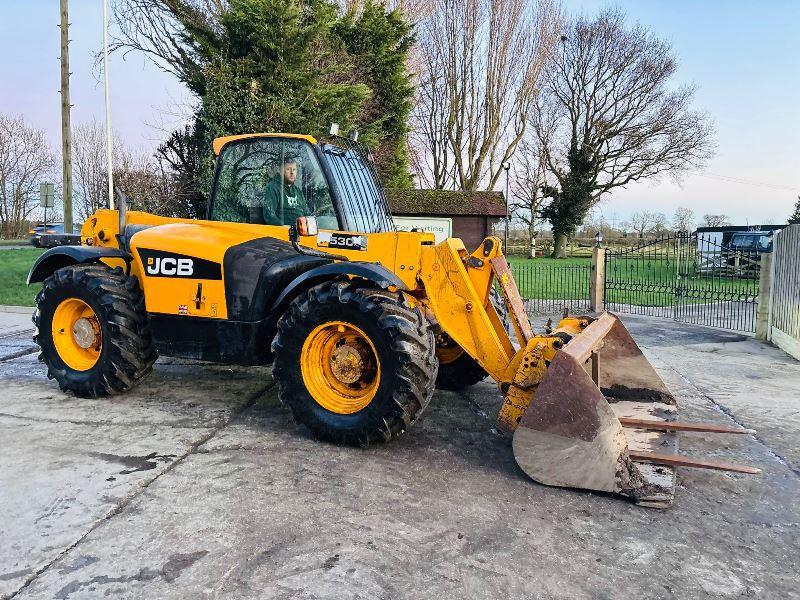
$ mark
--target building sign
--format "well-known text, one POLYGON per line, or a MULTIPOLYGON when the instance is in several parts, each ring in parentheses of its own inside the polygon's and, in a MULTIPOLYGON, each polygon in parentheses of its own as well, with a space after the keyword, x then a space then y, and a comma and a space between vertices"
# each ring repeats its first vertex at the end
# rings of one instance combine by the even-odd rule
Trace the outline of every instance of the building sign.
POLYGON ((423 231, 433 233, 437 244, 452 236, 452 218, 430 217, 420 216, 418 217, 394 216, 393 220, 398 231, 410 231, 413 229, 422 229, 423 231))

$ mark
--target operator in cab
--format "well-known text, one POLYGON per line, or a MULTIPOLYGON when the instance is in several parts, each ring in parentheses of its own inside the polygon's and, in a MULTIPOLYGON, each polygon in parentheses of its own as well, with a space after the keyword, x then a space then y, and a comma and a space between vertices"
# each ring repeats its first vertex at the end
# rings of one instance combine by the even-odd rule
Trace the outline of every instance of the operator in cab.
POLYGON ((296 184, 298 171, 298 164, 295 158, 286 158, 283 162, 279 173, 274 176, 265 187, 262 206, 264 223, 271 225, 292 225, 298 217, 308 215, 309 211, 303 192, 296 184))

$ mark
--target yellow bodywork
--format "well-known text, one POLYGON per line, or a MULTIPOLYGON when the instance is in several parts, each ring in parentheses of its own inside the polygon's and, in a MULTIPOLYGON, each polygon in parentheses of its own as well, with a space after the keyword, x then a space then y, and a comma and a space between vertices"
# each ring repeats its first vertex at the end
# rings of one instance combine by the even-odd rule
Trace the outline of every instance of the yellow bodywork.
MULTIPOLYGON (((318 251, 346 256, 351 261, 378 263, 393 272, 407 288, 407 296, 413 305, 420 305, 434 324, 480 364, 499 385, 506 401, 501 412, 501 425, 511 431, 532 398, 535 386, 544 375, 543 361, 548 360, 557 349, 558 339, 548 336, 533 336, 523 308, 512 301, 516 289, 503 257, 501 240, 490 236, 470 255, 460 239, 450 238, 434 246, 434 234, 417 232, 367 233, 367 250, 330 249, 317 243, 317 236, 302 237, 299 244, 318 251), (520 346, 516 348, 490 300, 490 291, 500 265, 506 265, 500 275, 502 286, 512 285, 513 293, 505 295, 520 346)), ((168 250, 221 264, 229 247, 263 237, 289 241, 288 227, 159 217, 148 213, 128 211, 126 224, 158 226, 141 230, 132 238, 131 250, 136 259, 131 265, 131 271, 144 289, 147 312, 219 319, 227 319, 224 266, 221 280, 204 280, 191 278, 145 277, 138 249, 168 250)), ((81 231, 82 243, 95 246, 117 247, 118 215, 116 211, 100 210, 86 221, 81 231)), ((125 266, 121 259, 103 259, 110 266, 125 266)))
MULTIPOLYGON (((506 399, 500 420, 511 430, 533 394, 533 382, 543 376, 540 365, 553 351, 558 338, 534 336, 503 254, 500 239, 490 236, 471 255, 459 239, 450 238, 435 246, 433 234, 417 232, 367 233, 367 250, 330 249, 317 243, 317 236, 302 237, 299 243, 314 250, 345 256, 351 261, 378 263, 394 273, 404 284, 411 304, 422 308, 436 327, 479 363, 500 386, 506 399), (499 278, 520 347, 516 348, 492 304, 489 295, 495 276, 499 278)), ((135 259, 129 267, 144 289, 147 312, 218 319, 228 318, 225 294, 224 254, 230 247, 263 237, 289 241, 289 227, 168 218, 136 211, 128 211, 126 224, 158 226, 138 231, 132 239, 130 249, 135 259), (218 263, 222 271, 222 279, 206 280, 191 278, 145 277, 139 249, 170 251, 218 263)), ((117 247, 118 212, 101 209, 86 221, 81 231, 82 242, 87 245, 117 247)), ((221 137, 214 140, 213 149, 218 156, 226 144, 249 138, 276 137, 304 140, 316 145, 317 140, 309 135, 274 133, 256 133, 221 137)), ((121 259, 103 259, 110 266, 126 266, 121 259)))
MULTIPOLYGON (((227 254, 232 248, 265 238, 294 243, 337 260, 378 264, 393 274, 378 277, 391 292, 400 292, 411 307, 420 310, 436 335, 438 363, 480 377, 484 374, 463 356, 465 352, 496 381, 503 397, 497 425, 513 435, 514 456, 523 471, 542 484, 618 492, 648 506, 667 506, 671 502, 674 474, 634 463, 635 459, 666 465, 683 464, 684 458, 661 454, 665 446, 678 450, 674 432, 691 425, 674 422, 675 400, 620 321, 608 312, 597 318, 565 318, 541 334, 534 333, 499 239, 490 235, 475 249, 467 249, 460 239, 449 238, 436 245, 433 234, 416 231, 375 233, 322 231, 290 240, 290 227, 282 226, 170 218, 129 210, 125 222, 125 258, 101 258, 108 266, 127 268, 143 288, 146 308, 169 342, 169 326, 193 345, 241 334, 240 324, 253 325, 251 338, 269 344, 282 309, 293 295, 329 276, 356 278, 355 272, 371 278, 376 269, 328 267, 298 276, 298 272, 327 261, 297 260, 283 271, 254 270, 272 268, 267 257, 285 254, 281 244, 255 243, 227 254), (511 336, 492 301, 491 290, 498 285, 515 332, 511 336), (242 264, 241 272, 225 274, 226 254, 230 264, 242 264), (257 318, 241 317, 240 306, 250 307, 257 318), (254 283, 251 297, 235 291, 254 283), (266 283, 266 273, 282 273, 266 283), (241 323, 217 323, 229 319, 242 318, 241 323), (271 307, 261 307, 277 296, 271 307)), ((371 337, 350 321, 314 319, 304 326, 298 364, 305 388, 322 408, 351 422, 383 394, 387 363, 383 339, 371 337)), ((99 320, 87 303, 74 297, 61 301, 52 318, 54 346, 63 363, 75 371, 89 371, 102 357, 103 340, 99 320)), ((80 231, 83 245, 118 249, 119 212, 102 209, 87 219, 80 231)), ((290 138, 317 144, 313 136, 265 133, 228 136, 213 140, 213 150, 218 156, 227 144, 258 137, 290 138)), ((424 379, 428 401, 434 382, 433 336, 419 322, 417 334, 426 336, 424 379)), ((215 360, 233 356, 239 361, 270 354, 262 343, 209 355, 215 360)), ((419 414, 400 403, 404 413, 399 432, 419 414)), ((396 296, 371 291, 384 302, 395 302, 396 296)), ((696 431, 716 431, 720 429, 689 428, 696 431)), ((95 257, 117 253, 89 253, 95 257)), ((195 353, 205 358, 203 347, 195 353)), ((289 389, 297 379, 287 379, 289 389)), ((303 310, 299 302, 291 310, 303 310)))
POLYGON ((523 415, 530 405, 538 385, 542 383, 547 373, 548 366, 564 343, 562 339, 558 334, 564 333, 570 336, 578 335, 589 323, 587 319, 573 318, 565 318, 560 321, 556 330, 551 334, 535 336, 528 341, 526 347, 518 352, 514 362, 512 379, 506 390, 498 418, 498 426, 507 431, 514 431, 523 415))
MULTIPOLYGON (((549 360, 559 339, 541 335, 531 338, 519 350, 515 347, 489 299, 489 293, 495 276, 492 261, 503 257, 500 239, 492 237, 470 255, 460 239, 450 238, 435 246, 433 234, 413 232, 368 233, 367 250, 331 250, 317 244, 315 235, 301 238, 300 244, 315 250, 343 255, 353 261, 379 263, 394 273, 411 292, 409 298, 413 303, 422 305, 437 326, 479 363, 500 386, 507 398, 501 413, 501 423, 511 430, 532 398, 534 386, 544 375, 543 360, 549 360), (526 355, 529 365, 523 366, 526 355)), ((131 210, 127 215, 127 224, 157 226, 137 232, 130 247, 136 258, 140 248, 173 251, 222 264, 226 249, 263 236, 289 241, 288 227, 168 218, 131 210)), ((188 278, 145 278, 141 261, 135 260, 130 270, 138 279, 145 293, 147 312, 219 319, 227 319, 223 267, 222 280, 203 280, 188 278), (202 283, 202 296, 197 298, 198 283, 202 283)), ((116 211, 100 210, 86 221, 81 231, 82 243, 97 246, 117 247, 118 215, 116 211)), ((511 307, 518 339, 526 341, 519 323, 527 323, 527 317, 511 307)), ((110 266, 125 266, 120 259, 103 259, 110 266)))
POLYGON ((215 155, 219 155, 223 147, 227 144, 234 141, 245 139, 263 137, 273 137, 304 140, 317 145, 317 141, 313 136, 301 134, 275 133, 252 133, 250 134, 243 134, 219 137, 213 140, 212 147, 215 155))
MULTIPOLYGON (((225 252, 232 246, 265 237, 289 241, 288 226, 233 223, 188 219, 167 218, 137 211, 128 211, 126 222, 128 226, 143 225, 159 226, 140 231, 132 238, 131 251, 139 259, 138 249, 167 250, 222 264, 225 252)), ((145 277, 142 270, 145 266, 138 259, 131 264, 131 272, 137 278, 145 293, 147 312, 223 319, 227 318, 224 285, 224 266, 221 280, 204 280, 189 278, 159 278, 145 277), (202 283, 202 297, 197 300, 198 283, 202 283), (185 312, 179 312, 179 307, 185 307, 185 312)), ((397 275, 408 289, 416 288, 423 249, 433 248, 434 236, 430 233, 404 232, 369 233, 367 250, 332 249, 318 245, 316 236, 302 237, 299 244, 315 250, 344 256, 353 261, 379 263, 397 275)), ((118 212, 110 210, 99 210, 84 223, 81 232, 82 243, 94 246, 117 248, 118 212)), ((122 259, 102 259, 111 267, 126 265, 122 259)))

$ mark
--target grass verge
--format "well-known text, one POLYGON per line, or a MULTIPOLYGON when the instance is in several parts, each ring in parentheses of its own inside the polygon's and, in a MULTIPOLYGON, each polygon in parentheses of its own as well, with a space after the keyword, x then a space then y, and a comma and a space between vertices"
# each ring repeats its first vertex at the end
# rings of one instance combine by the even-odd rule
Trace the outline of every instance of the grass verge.
POLYGON ((26 285, 27 276, 33 263, 45 250, 34 248, 10 249, 0 249, 0 305, 35 306, 35 298, 41 284, 26 285))

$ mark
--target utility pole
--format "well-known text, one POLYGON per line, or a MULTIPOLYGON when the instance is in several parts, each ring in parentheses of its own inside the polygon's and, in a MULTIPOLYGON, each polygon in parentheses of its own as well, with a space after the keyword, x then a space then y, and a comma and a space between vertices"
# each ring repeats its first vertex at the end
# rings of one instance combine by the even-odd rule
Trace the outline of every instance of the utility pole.
POLYGON ((69 84, 70 75, 69 66, 69 27, 68 0, 60 0, 60 41, 61 53, 60 57, 61 95, 62 139, 63 189, 64 231, 68 234, 72 233, 73 216, 72 211, 72 171, 71 148, 71 121, 70 116, 71 110, 69 84))

